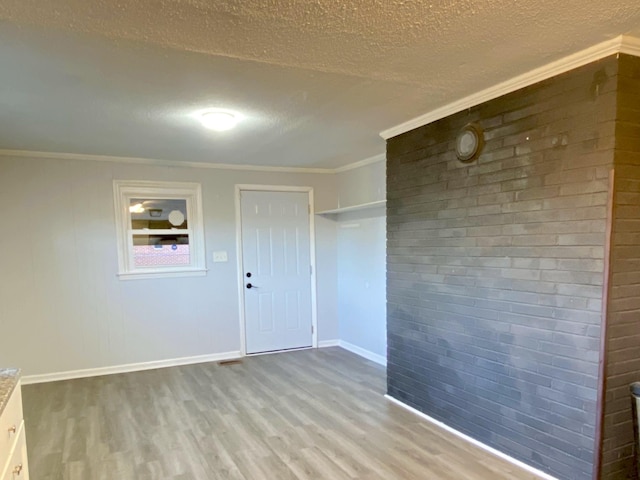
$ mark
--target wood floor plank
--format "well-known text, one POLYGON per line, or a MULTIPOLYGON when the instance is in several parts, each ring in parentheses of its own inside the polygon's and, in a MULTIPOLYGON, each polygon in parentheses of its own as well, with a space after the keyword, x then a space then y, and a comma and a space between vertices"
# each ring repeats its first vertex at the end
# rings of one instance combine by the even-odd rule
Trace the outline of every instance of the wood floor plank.
POLYGON ((223 366, 211 363, 27 386, 23 387, 24 406, 31 474, 36 480, 252 480, 257 479, 300 480, 315 479, 345 480, 436 479, 501 480, 532 479, 536 477, 461 440, 385 399, 386 378, 384 369, 337 347, 249 357, 237 364, 223 366))

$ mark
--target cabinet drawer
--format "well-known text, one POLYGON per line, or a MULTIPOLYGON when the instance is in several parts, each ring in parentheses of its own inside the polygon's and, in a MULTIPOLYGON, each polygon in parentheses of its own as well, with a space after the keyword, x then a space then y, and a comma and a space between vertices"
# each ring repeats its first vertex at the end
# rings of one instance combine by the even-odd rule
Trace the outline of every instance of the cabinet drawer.
POLYGON ((21 388, 19 383, 15 388, 0 418, 0 472, 7 461, 17 437, 19 433, 23 415, 22 410, 21 388))
POLYGON ((23 423, 19 426, 18 435, 13 452, 13 454, 7 463, 5 473, 2 480, 28 480, 29 476, 27 458, 26 442, 24 425, 23 423))

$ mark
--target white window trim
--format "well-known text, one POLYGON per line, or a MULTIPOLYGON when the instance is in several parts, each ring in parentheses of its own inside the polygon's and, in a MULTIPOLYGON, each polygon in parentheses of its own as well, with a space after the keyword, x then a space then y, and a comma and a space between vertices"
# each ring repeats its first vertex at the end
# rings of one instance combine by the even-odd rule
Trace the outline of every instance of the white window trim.
POLYGON ((201 184, 196 183, 123 180, 113 180, 118 259, 118 277, 123 280, 174 277, 197 276, 203 276, 207 273, 205 262, 204 224, 202 206, 201 184), (130 227, 130 214, 129 209, 130 199, 139 197, 154 199, 185 199, 187 204, 187 215, 189 228, 183 232, 189 234, 191 266, 173 266, 154 268, 134 268, 131 248, 133 231, 130 227))

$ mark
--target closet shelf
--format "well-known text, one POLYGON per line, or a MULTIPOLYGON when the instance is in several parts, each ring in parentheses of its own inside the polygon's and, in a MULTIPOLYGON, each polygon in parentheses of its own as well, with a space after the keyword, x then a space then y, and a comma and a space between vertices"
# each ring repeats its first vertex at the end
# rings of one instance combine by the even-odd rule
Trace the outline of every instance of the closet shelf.
POLYGON ((335 215, 348 212, 361 211, 368 210, 372 210, 386 205, 386 200, 381 200, 372 202, 356 205, 318 212, 315 213, 318 215, 335 215))

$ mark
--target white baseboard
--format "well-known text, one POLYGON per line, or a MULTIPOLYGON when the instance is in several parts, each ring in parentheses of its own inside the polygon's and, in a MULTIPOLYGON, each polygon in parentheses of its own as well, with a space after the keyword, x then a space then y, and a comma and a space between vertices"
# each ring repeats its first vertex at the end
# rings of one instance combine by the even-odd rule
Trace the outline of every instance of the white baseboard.
POLYGON ((506 454, 475 439, 455 429, 396 399, 388 395, 384 395, 388 400, 417 415, 431 423, 478 447, 517 466, 522 469, 535 475, 544 480, 558 480, 557 478, 550 475, 529 465, 506 454))
MULTIPOLYGON (((22 377, 22 384, 26 385, 89 377, 141 371, 176 366, 242 358, 240 350, 220 353, 155 361, 86 369, 35 375, 27 375, 22 377)), ((386 366, 386 358, 357 346, 341 340, 334 339, 318 342, 318 348, 324 348, 338 346, 381 365, 386 366)))
POLYGON ((342 340, 339 340, 339 346, 344 349, 356 354, 360 356, 383 366, 387 366, 387 361, 386 357, 375 353, 350 343, 346 342, 342 340))
POLYGON ((241 352, 237 351, 221 353, 154 361, 88 369, 77 370, 46 374, 22 376, 22 384, 27 385, 41 383, 98 376, 147 370, 176 366, 236 359, 242 357, 241 352))

